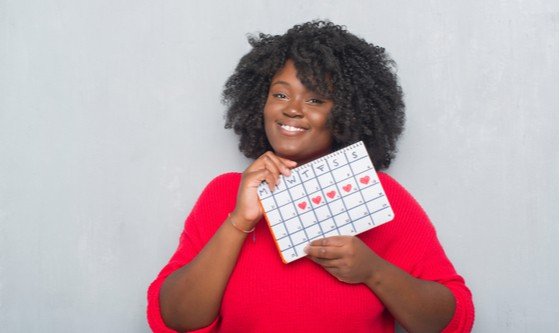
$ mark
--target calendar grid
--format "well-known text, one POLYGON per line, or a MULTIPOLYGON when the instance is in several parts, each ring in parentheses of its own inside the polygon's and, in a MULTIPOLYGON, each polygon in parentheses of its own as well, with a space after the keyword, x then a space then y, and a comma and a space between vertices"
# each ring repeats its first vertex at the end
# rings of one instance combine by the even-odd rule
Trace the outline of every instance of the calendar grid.
MULTIPOLYGON (((291 239, 291 235, 289 232, 287 236, 290 241, 290 244, 293 244, 293 240, 291 239)), ((275 203, 276 207, 278 207, 278 204, 275 197, 273 195, 272 197, 275 203)), ((280 215, 283 220, 284 218, 281 210, 278 210, 280 215)), ((286 249, 282 251, 288 250, 286 249)))
MULTIPOLYGON (((321 227, 320 224, 320 222, 315 210, 313 210, 313 214, 315 218, 315 224, 317 224, 321 230, 321 234, 324 234, 324 232, 321 227)), ((302 186, 305 193, 305 197, 309 198, 310 196, 310 195, 305 186, 302 186)), ((311 237, 313 238, 308 237, 308 240, 312 240, 313 239, 317 237, 311 237)), ((311 168, 314 174, 315 175, 313 168, 311 168)))
MULTIPOLYGON (((351 168, 351 164, 346 155, 347 154, 342 154, 344 157, 348 166, 351 168)), ((345 202, 342 197, 342 201, 344 206, 346 210, 347 212, 348 210, 348 208, 346 202, 345 202)), ((349 179, 353 178, 353 176, 351 176, 347 179, 349 179)), ((354 225, 352 224, 353 229, 354 227, 354 225)), ((339 226, 339 228, 341 227, 343 226, 339 226)), ((340 186, 339 184, 338 186, 340 186)), ((351 223, 353 222, 349 222, 351 223)), ((349 217, 348 218, 349 220, 349 217)), ((339 232, 340 234, 340 231, 339 232)))
MULTIPOLYGON (((367 204, 368 203, 366 203, 365 207, 369 215, 368 217, 371 221, 372 224, 375 225, 374 219, 373 218, 372 213, 369 208, 367 204)), ((364 192, 360 192, 362 199, 365 202, 367 202, 367 201, 363 193, 364 192)), ((373 187, 376 183, 374 180, 372 185, 373 187)), ((356 176, 355 175, 354 177, 357 182, 358 180, 356 176)))
MULTIPOLYGON (((380 195, 368 201, 365 201, 366 204, 374 201, 381 198, 386 197, 382 195, 380 195)), ((383 210, 391 208, 387 206, 388 207, 383 207, 375 211, 371 212, 371 214, 374 214, 383 210)), ((307 242, 301 242, 299 243, 295 243, 294 246, 300 245, 307 242)), ((281 237, 277 239, 280 240, 288 237, 289 235, 281 237)), ((344 226, 352 223, 353 222, 349 222, 346 224, 341 225, 338 227, 342 227, 344 226)), ((307 239, 311 240, 319 237, 310 237, 307 239)), ((369 186, 363 188, 365 189, 369 187, 373 187, 375 185, 369 185, 369 186)), ((345 214, 343 213, 339 213, 334 215, 335 216, 345 214)), ((279 225, 283 223, 284 222, 280 222, 275 225, 279 225)), ((320 221, 323 222, 329 219, 327 219, 320 221)), ((325 232, 322 233, 325 234, 325 232)))
MULTIPOLYGON (((286 185, 286 190, 288 194, 289 195, 295 210, 296 210, 297 213, 297 208, 295 202, 293 199, 291 192, 290 193, 287 183, 286 185)), ((302 229, 306 236, 304 242, 309 238, 305 230, 305 228, 301 220, 300 218, 299 220, 299 212, 298 215, 298 221, 302 229)), ((298 251, 296 246, 294 244, 293 249, 295 253, 297 257, 298 254, 298 251)), ((292 234, 288 234, 290 235, 290 239, 293 245, 293 241, 291 237, 292 234)))
POLYGON ((359 142, 294 169, 289 177, 280 176, 280 181, 272 192, 266 183, 259 184, 258 193, 265 216, 278 247, 282 260, 287 263, 305 256, 303 249, 309 242, 317 238, 335 235, 356 235, 393 219, 393 213, 363 142, 359 142))
MULTIPOLYGON (((334 219, 335 217, 330 206, 328 204, 327 207, 329 211, 327 218, 322 221, 319 220, 319 218, 317 218, 317 225, 318 223, 320 230, 321 228, 321 235, 325 235, 327 233, 323 228, 321 224, 321 222, 322 222, 329 219, 330 218, 334 219)), ((321 192, 324 198, 325 197, 329 197, 324 193, 324 189, 322 186, 321 188, 321 192)), ((312 169, 315 176, 316 176, 315 170, 313 169, 312 169)), ((329 167, 329 172, 330 170, 330 165, 329 167)), ((327 200, 326 198, 325 200, 327 200)), ((334 180, 334 177, 333 178, 334 180)))

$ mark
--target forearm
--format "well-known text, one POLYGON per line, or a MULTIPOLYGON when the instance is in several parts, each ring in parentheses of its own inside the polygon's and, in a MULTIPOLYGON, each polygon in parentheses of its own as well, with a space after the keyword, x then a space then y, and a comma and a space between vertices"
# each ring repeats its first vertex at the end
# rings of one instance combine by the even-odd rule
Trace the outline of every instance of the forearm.
POLYGON ((366 284, 380 299, 395 318, 408 332, 440 332, 449 322, 453 316, 455 309, 455 298, 448 288, 438 283, 415 278, 399 268, 384 260, 379 258, 374 272, 366 284))
POLYGON ((224 291, 246 236, 247 235, 235 229, 227 219, 198 255, 188 264, 174 272, 165 280, 160 291, 160 309, 162 317, 168 326, 177 330, 191 330, 207 326, 215 319, 218 314, 224 291))

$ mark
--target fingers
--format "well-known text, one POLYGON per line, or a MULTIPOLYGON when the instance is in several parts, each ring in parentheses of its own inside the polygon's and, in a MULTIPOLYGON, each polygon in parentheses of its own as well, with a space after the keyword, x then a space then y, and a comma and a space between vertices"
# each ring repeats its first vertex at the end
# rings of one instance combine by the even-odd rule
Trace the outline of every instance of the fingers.
POLYGON ((260 156, 246 171, 247 174, 252 174, 258 182, 266 181, 272 191, 277 184, 280 175, 290 176, 291 172, 290 169, 296 166, 296 162, 286 159, 280 157, 271 152, 267 152, 260 156))
POLYGON ((310 255, 309 259, 322 266, 323 268, 328 269, 339 269, 343 262, 341 259, 326 259, 314 257, 311 257, 310 255))
POLYGON ((265 179, 268 184, 271 191, 273 191, 278 182, 280 174, 285 174, 283 175, 289 174, 289 169, 279 162, 279 161, 268 156, 263 156, 262 160, 264 164, 264 168, 267 172, 265 179))
POLYGON ((280 174, 290 175, 290 168, 295 167, 297 163, 277 156, 271 152, 267 152, 254 161, 243 173, 240 185, 239 186, 235 211, 236 213, 236 222, 248 225, 252 223, 253 226, 263 215, 262 207, 258 203, 258 197, 256 189, 263 181, 267 183, 272 192, 277 185, 280 174))
POLYGON ((296 162, 280 157, 276 155, 272 152, 268 151, 262 155, 249 166, 248 171, 254 171, 265 168, 271 168, 269 169, 272 173, 275 169, 276 174, 282 174, 286 176, 290 176, 290 169, 295 167, 297 164, 296 162))
POLYGON ((308 254, 308 258, 321 266, 331 274, 339 279, 340 271, 341 267, 345 267, 344 254, 341 246, 329 246, 328 243, 332 244, 333 240, 326 238, 325 239, 317 240, 313 242, 303 250, 308 254), (310 245, 314 243, 316 245, 310 245))
POLYGON ((358 238, 354 236, 335 236, 312 241, 304 250, 308 254, 308 258, 320 265, 328 272, 339 280, 346 283, 362 283, 370 277, 373 271, 376 258, 376 254, 358 238))
POLYGON ((304 250, 310 258, 315 259, 323 259, 330 260, 342 258, 344 254, 344 250, 343 247, 344 243, 339 237, 341 236, 335 236, 316 240, 312 241, 304 250))
POLYGON ((290 169, 294 167, 298 164, 296 162, 279 157, 271 152, 267 152, 261 156, 265 164, 265 168, 269 169, 271 171, 275 170, 278 174, 282 174, 287 177, 290 176, 291 172, 290 169))
POLYGON ((267 169, 262 169, 257 171, 256 171, 248 175, 248 178, 252 180, 251 183, 251 187, 257 187, 264 181, 268 184, 271 191, 273 190, 276 185, 278 181, 278 174, 272 172, 267 169))
POLYGON ((313 241, 308 245, 312 246, 334 246, 338 247, 342 246, 347 242, 349 237, 347 236, 331 236, 333 237, 329 237, 317 239, 313 241))

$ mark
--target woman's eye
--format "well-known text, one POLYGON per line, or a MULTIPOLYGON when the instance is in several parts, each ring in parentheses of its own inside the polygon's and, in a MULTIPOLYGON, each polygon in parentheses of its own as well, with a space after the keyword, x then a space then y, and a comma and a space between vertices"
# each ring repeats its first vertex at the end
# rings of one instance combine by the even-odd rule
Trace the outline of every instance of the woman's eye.
POLYGON ((276 98, 284 99, 288 97, 284 94, 282 93, 273 93, 272 96, 276 98))
POLYGON ((314 99, 310 99, 309 102, 309 103, 314 104, 319 104, 319 105, 324 103, 324 101, 320 99, 318 99, 312 98, 314 99))

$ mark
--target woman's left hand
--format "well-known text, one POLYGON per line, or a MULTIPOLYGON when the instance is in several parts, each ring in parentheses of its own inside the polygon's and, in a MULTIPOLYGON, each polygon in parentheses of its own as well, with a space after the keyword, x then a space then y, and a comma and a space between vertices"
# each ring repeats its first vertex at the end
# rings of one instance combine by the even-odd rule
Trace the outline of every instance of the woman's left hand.
POLYGON ((340 281, 353 284, 358 283, 364 283, 373 276, 375 263, 382 259, 358 238, 354 236, 333 236, 312 241, 305 250, 309 258, 321 266, 340 281))

